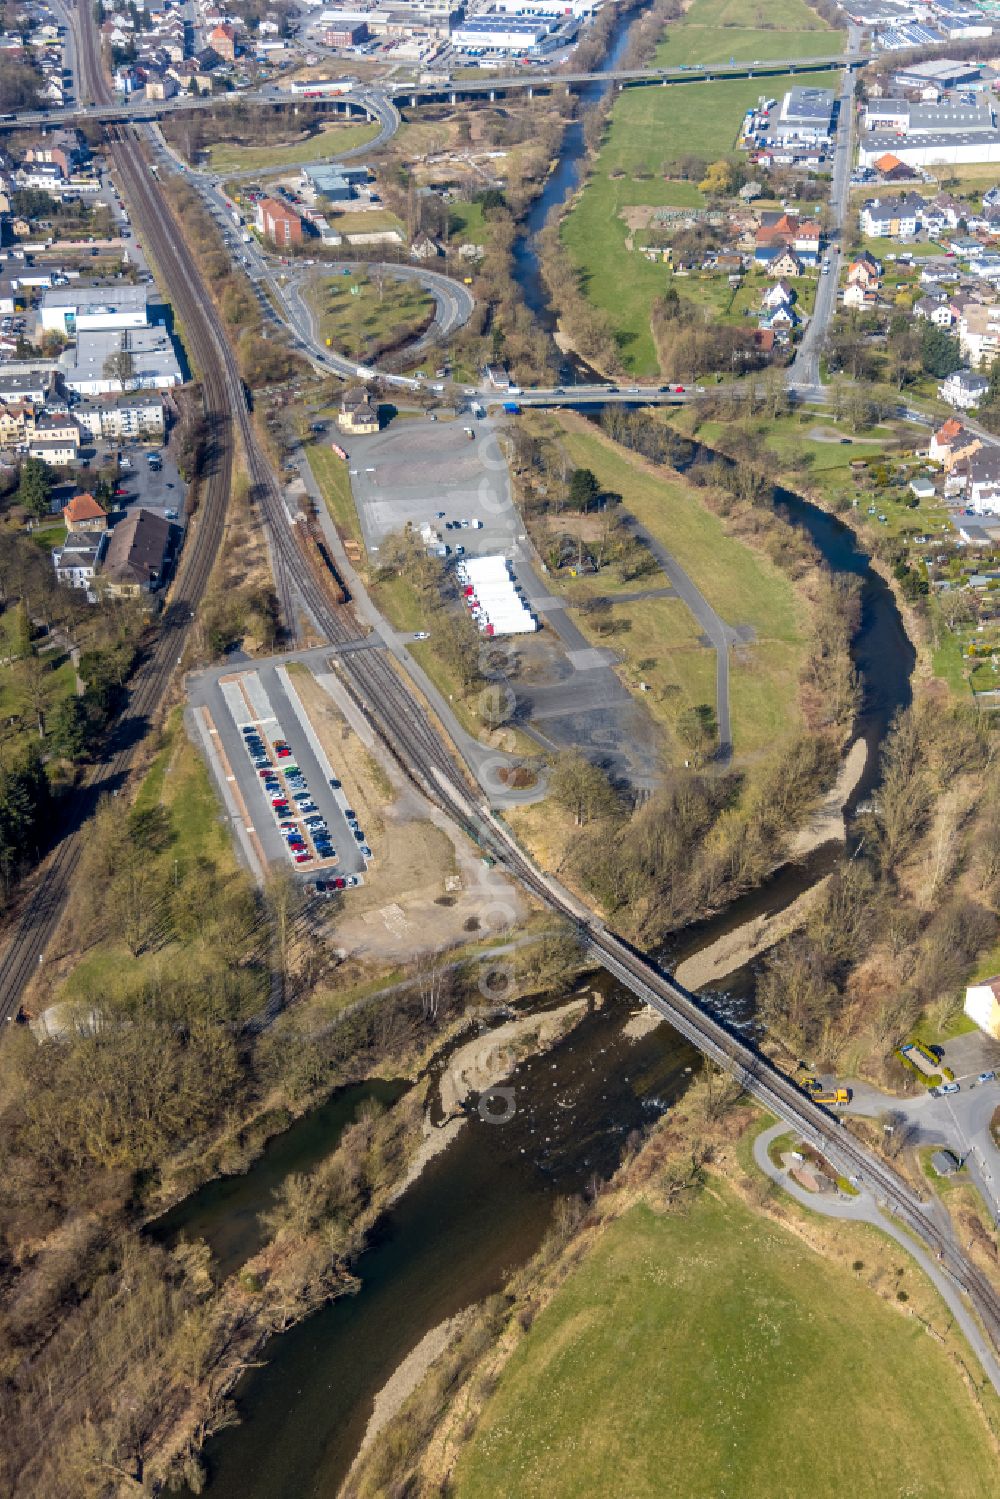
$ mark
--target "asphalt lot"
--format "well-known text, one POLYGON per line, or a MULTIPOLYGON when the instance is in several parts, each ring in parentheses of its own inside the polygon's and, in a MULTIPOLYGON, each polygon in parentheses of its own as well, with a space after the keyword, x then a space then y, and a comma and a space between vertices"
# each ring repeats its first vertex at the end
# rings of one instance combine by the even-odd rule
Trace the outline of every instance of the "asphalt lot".
POLYGON ((432 421, 425 415, 396 419, 380 433, 366 437, 345 435, 336 439, 348 451, 352 485, 366 547, 374 554, 388 535, 402 531, 408 521, 418 530, 425 521, 440 531, 442 541, 454 549, 462 544, 470 556, 504 552, 509 556, 523 529, 511 498, 508 470, 491 423, 469 417, 432 421), (481 519, 482 530, 444 531, 446 520, 481 519), (469 425, 477 435, 471 442, 462 429, 469 425))
POLYGON ((336 438, 348 452, 352 488, 368 552, 375 556, 384 538, 411 523, 417 531, 426 522, 438 530, 445 544, 465 547, 467 556, 504 554, 542 628, 538 634, 510 638, 506 643, 518 666, 506 685, 516 704, 514 719, 546 751, 577 747, 602 764, 616 777, 644 790, 657 784, 660 772, 657 738, 648 712, 632 700, 614 672, 615 653, 593 648, 576 624, 563 599, 550 593, 512 498, 507 464, 493 422, 465 416, 446 421, 422 416, 396 420, 376 436, 336 438), (483 529, 444 530, 445 521, 482 519, 483 529), (471 442, 463 430, 468 424, 476 434, 471 442))
POLYGON ((363 874, 367 864, 343 814, 347 805, 343 792, 329 786, 337 767, 331 767, 293 688, 285 667, 269 666, 204 677, 196 699, 211 717, 209 765, 228 803, 236 786, 237 831, 256 840, 266 864, 292 868, 307 878, 325 875, 363 874), (259 776, 247 752, 242 728, 249 723, 257 726, 270 751, 276 739, 286 740, 292 756, 282 763, 272 751, 269 756, 279 773, 287 765, 297 766, 302 772, 312 799, 327 825, 337 857, 324 861, 316 857, 307 832, 306 842, 315 857, 303 866, 293 863, 259 776))

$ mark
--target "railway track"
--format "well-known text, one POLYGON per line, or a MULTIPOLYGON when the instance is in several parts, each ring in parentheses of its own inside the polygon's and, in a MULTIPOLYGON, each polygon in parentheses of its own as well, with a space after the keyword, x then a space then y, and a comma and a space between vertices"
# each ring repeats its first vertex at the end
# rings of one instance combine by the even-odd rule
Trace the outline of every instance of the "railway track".
MULTIPOLYGON (((623 984, 662 1015, 705 1054, 728 1068, 764 1105, 824 1151, 836 1167, 859 1181, 926 1245, 969 1300, 994 1348, 1000 1351, 1000 1295, 931 1216, 923 1202, 891 1168, 848 1133, 840 1121, 812 1101, 753 1048, 728 1032, 650 959, 633 949, 533 865, 479 799, 417 700, 385 656, 375 651, 343 655, 338 664, 356 701, 403 768, 539 900, 574 924, 587 948, 623 984)), ((133 130, 115 126, 113 150, 127 192, 169 284, 203 376, 211 417, 227 443, 240 439, 254 495, 268 530, 278 592, 293 632, 299 599, 329 642, 342 645, 357 637, 352 614, 333 605, 299 550, 277 482, 257 442, 235 358, 195 262, 150 179, 133 130)), ((177 584, 177 597, 144 674, 137 681, 129 707, 132 718, 156 705, 170 673, 173 658, 188 629, 191 609, 204 588, 221 533, 225 505, 206 503, 195 542, 187 552, 177 584)), ((81 2, 79 33, 93 96, 106 95, 91 21, 81 2)), ((56 858, 58 888, 64 890, 79 854, 79 837, 65 840, 56 858)), ((34 931, 53 928, 62 906, 55 892, 37 905, 34 931)), ((108 760, 103 782, 127 769, 131 752, 126 746, 108 760)), ((37 946, 28 926, 24 959, 30 974, 37 946)))

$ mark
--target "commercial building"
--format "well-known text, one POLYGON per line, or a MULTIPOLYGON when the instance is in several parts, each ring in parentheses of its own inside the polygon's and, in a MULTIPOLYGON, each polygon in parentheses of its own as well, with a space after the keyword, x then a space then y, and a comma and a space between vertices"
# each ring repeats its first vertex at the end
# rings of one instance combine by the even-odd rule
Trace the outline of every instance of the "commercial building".
POLYGON ((285 247, 302 243, 303 236, 302 219, 292 208, 276 199, 265 198, 258 201, 256 206, 255 223, 258 230, 275 245, 285 247))
POLYGON ((358 188, 367 184, 371 179, 371 169, 364 165, 320 165, 303 167, 300 180, 300 190, 311 203, 322 197, 332 202, 347 202, 356 198, 358 188))
POLYGON ((948 59, 938 58, 917 63, 902 69, 894 75, 893 81, 900 89, 924 89, 929 87, 946 90, 977 83, 981 72, 979 64, 948 59))
POLYGON ((520 54, 537 54, 542 51, 547 38, 553 30, 552 23, 539 19, 500 15, 482 15, 469 18, 452 32, 452 44, 456 49, 465 51, 508 52, 520 54))
POLYGON ((122 393, 122 378, 108 370, 111 355, 126 353, 130 358, 126 382, 132 391, 165 389, 180 385, 183 377, 169 332, 162 326, 137 327, 126 331, 91 331, 79 333, 76 344, 65 350, 58 363, 67 389, 85 396, 97 396, 122 393))
POLYGON ((777 120, 772 124, 768 133, 770 138, 783 141, 795 141, 817 142, 828 139, 832 132, 835 101, 835 91, 808 86, 795 86, 784 95, 777 120))
POLYGON ((902 140, 897 136, 875 132, 862 140, 859 149, 858 162, 861 167, 873 166, 882 154, 890 149, 900 161, 911 167, 932 168, 953 165, 1000 162, 1000 131, 994 128, 974 132, 916 136, 902 140))
POLYGON ((892 130, 905 137, 924 136, 961 135, 976 131, 993 129, 997 120, 991 100, 985 99, 972 104, 946 100, 938 103, 916 102, 894 99, 871 100, 866 107, 864 125, 867 130, 892 130))
POLYGON ((51 287, 43 293, 40 309, 41 328, 71 337, 80 331, 143 328, 149 325, 147 285, 85 286, 51 287))
POLYGON ((369 35, 367 22, 363 19, 349 21, 345 20, 331 25, 321 33, 321 39, 326 46, 333 48, 349 48, 359 45, 367 40, 369 35))

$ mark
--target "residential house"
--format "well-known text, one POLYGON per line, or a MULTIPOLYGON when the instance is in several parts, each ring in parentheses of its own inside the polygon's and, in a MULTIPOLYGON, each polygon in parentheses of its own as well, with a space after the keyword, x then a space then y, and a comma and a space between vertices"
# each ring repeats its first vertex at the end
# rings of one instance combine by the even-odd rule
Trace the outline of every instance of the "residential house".
POLYGON ((1000 349, 1000 307, 970 302, 963 310, 957 325, 960 347, 973 369, 991 364, 1000 349))
POLYGON ((107 544, 107 534, 96 530, 81 530, 67 535, 66 541, 59 547, 53 549, 52 558, 57 579, 67 586, 85 590, 92 601, 96 598, 95 581, 107 544))
POLYGON ((957 418, 949 418, 943 424, 931 437, 928 449, 928 455, 933 461, 941 463, 946 472, 950 472, 955 464, 966 459, 982 448, 981 439, 969 432, 957 418))
POLYGON ((883 198, 875 198, 865 202, 861 211, 861 227, 863 235, 873 238, 913 238, 922 224, 924 206, 923 199, 914 194, 883 198))
POLYGON ((955 409, 968 410, 976 409, 984 397, 989 387, 989 380, 986 376, 966 370, 959 370, 949 375, 938 388, 938 395, 955 409))
POLYGON ((794 249, 787 247, 776 247, 771 256, 764 264, 766 274, 770 277, 780 278, 790 276, 799 276, 803 274, 804 264, 794 249))
POLYGON ((379 418, 377 406, 371 403, 368 391, 362 387, 348 388, 342 395, 340 410, 337 417, 338 425, 342 431, 357 435, 373 434, 379 432, 379 418))
POLYGON ((73 534, 79 532, 104 532, 107 528, 108 514, 89 491, 72 497, 62 510, 63 517, 68 533, 73 534))
POLYGON ((960 463, 961 472, 957 477, 961 478, 966 508, 979 515, 1000 515, 1000 449, 980 447, 960 463))
POLYGON ((29 439, 34 435, 35 425, 34 407, 28 402, 13 401, 6 403, 0 402, 0 449, 11 449, 26 445, 29 439))
POLYGON ((859 283, 865 286, 878 286, 881 274, 881 264, 871 255, 866 250, 849 264, 847 274, 847 284, 859 283))
POLYGON ((218 57, 229 63, 235 63, 237 51, 237 45, 236 32, 231 24, 219 24, 211 31, 208 38, 208 44, 218 57))
POLYGON ((784 332, 798 326, 799 319, 794 309, 788 304, 783 303, 773 311, 763 316, 760 325, 784 332))
POLYGON ((956 319, 951 307, 948 301, 939 301, 929 297, 922 297, 914 304, 913 311, 916 318, 929 321, 936 326, 944 328, 950 328, 956 319))
POLYGON ((858 310, 877 307, 879 302, 880 283, 876 281, 872 285, 858 281, 847 283, 842 294, 842 303, 846 307, 858 310))
POLYGON ((443 253, 442 246, 426 234, 420 234, 413 240, 410 250, 410 257, 419 261, 425 261, 440 257, 443 253))
POLYGON ((115 527, 111 533, 101 573, 101 581, 108 590, 116 595, 136 597, 153 591, 163 583, 168 573, 178 537, 178 530, 158 514, 142 507, 129 512, 115 527))
POLYGON ((32 366, 20 367, 15 370, 8 364, 0 375, 0 402, 8 401, 29 401, 39 406, 43 404, 49 392, 51 376, 51 365, 41 369, 32 366))
POLYGON ((28 440, 28 456, 39 459, 54 467, 65 467, 75 462, 79 455, 79 440, 75 443, 65 438, 42 438, 35 436, 28 440))
POLYGON ((783 305, 790 306, 795 302, 797 294, 795 290, 786 279, 781 279, 765 291, 762 298, 762 304, 765 309, 772 311, 783 305))

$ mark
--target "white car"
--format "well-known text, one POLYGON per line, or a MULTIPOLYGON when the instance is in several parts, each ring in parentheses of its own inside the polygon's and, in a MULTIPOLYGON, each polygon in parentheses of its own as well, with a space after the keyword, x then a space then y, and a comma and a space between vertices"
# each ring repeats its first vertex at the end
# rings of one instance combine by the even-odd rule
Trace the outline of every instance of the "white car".
POLYGON ((423 631, 415 632, 412 638, 416 641, 426 640, 430 638, 429 632, 423 631))

